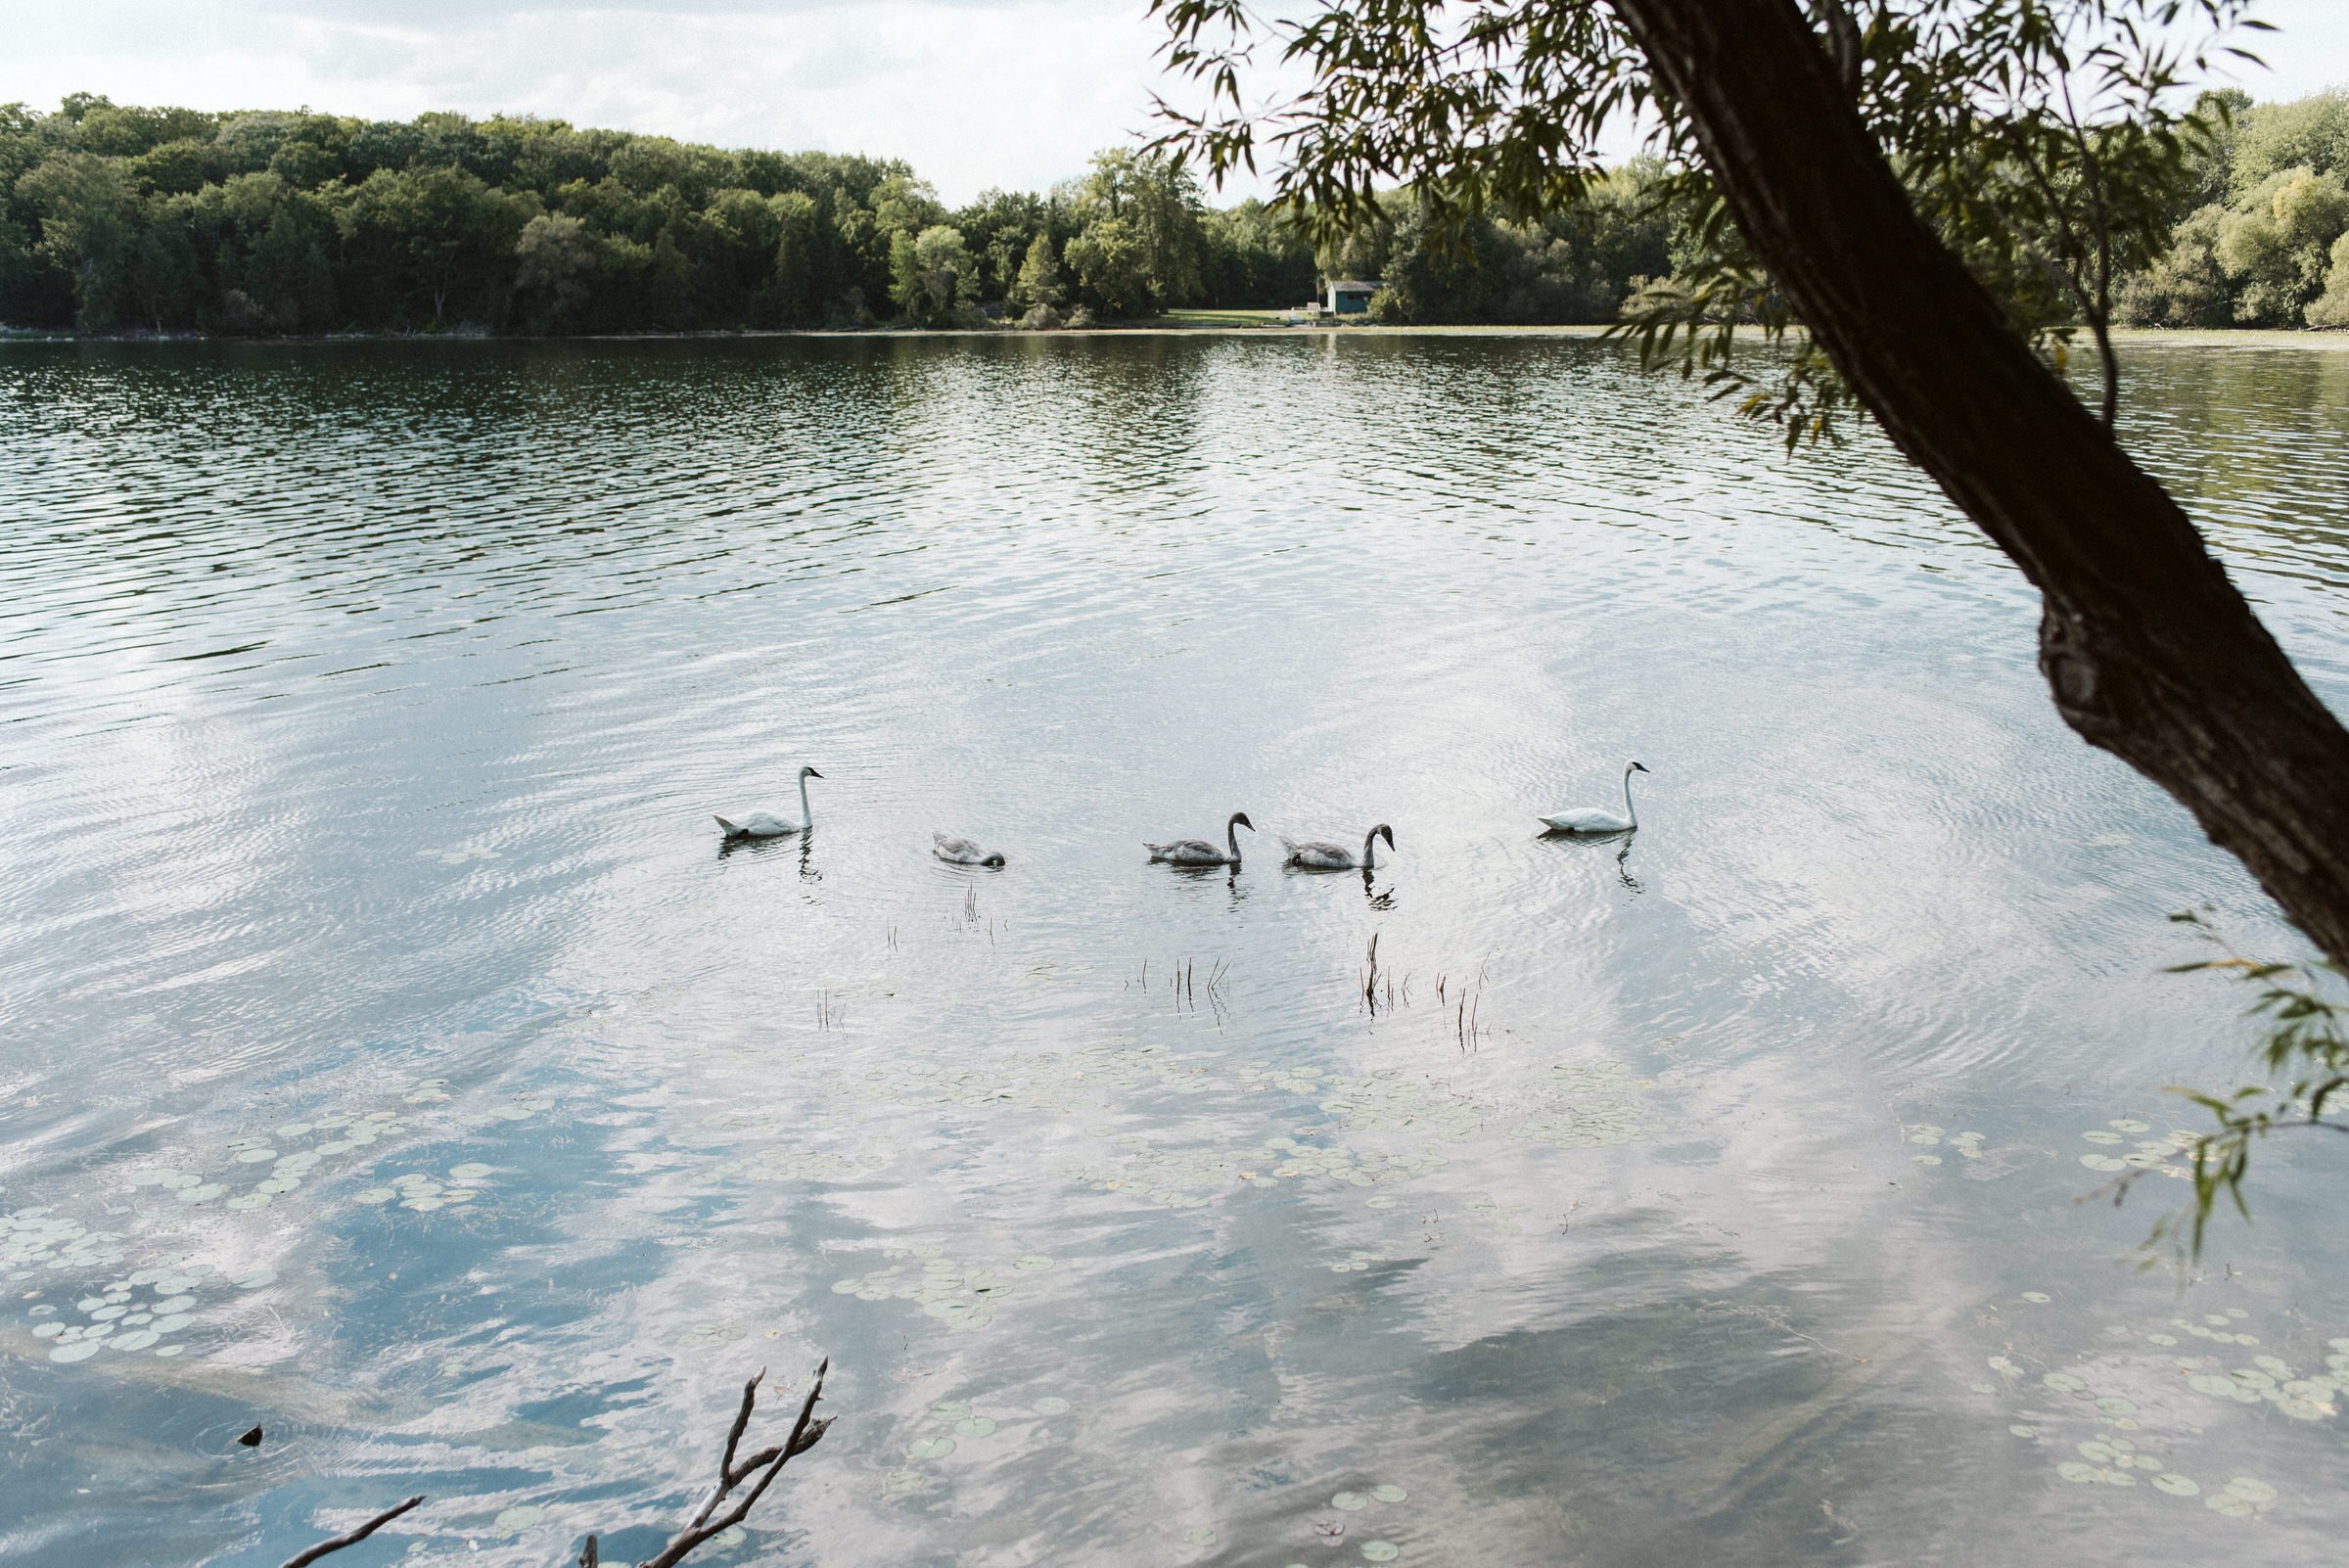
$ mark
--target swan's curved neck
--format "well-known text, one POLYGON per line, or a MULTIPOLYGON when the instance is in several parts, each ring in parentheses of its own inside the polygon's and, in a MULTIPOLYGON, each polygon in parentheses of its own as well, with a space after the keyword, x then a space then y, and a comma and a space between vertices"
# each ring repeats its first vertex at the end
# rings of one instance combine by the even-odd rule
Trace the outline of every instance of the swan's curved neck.
POLYGON ((806 786, 806 775, 803 773, 798 779, 799 791, 802 803, 802 823, 811 823, 812 817, 806 786))
POLYGON ((1241 858, 1236 840, 1237 815, 1227 821, 1227 842, 1228 852, 1232 861, 1236 863, 1241 858))
POLYGON ((1378 831, 1374 828, 1365 837, 1361 865, 1363 869, 1368 870, 1374 868, 1374 853, 1378 831))
POLYGON ((1631 788, 1633 769, 1628 767, 1624 772, 1623 791, 1626 807, 1626 817, 1632 828, 1637 828, 1636 815, 1633 801, 1631 788))

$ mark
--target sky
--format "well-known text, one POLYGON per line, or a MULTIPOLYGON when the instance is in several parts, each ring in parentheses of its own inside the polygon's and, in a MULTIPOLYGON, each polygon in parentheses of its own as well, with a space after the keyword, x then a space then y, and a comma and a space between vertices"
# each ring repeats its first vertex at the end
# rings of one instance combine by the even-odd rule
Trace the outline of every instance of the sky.
MULTIPOLYGON (((71 91, 214 110, 303 107, 370 117, 407 117, 431 110, 523 113, 725 145, 856 152, 905 159, 952 204, 991 187, 1039 190, 1082 170, 1090 154, 1148 130, 1153 90, 1189 98, 1160 74, 1154 52, 1164 35, 1139 0, 640 0, 568 7, 511 0, 0 0, 0 100, 47 108, 71 91)), ((2274 69, 2242 73, 2256 97, 2291 97, 2349 81, 2349 0, 2266 0, 2262 14, 2285 30, 2259 45, 2274 69)))

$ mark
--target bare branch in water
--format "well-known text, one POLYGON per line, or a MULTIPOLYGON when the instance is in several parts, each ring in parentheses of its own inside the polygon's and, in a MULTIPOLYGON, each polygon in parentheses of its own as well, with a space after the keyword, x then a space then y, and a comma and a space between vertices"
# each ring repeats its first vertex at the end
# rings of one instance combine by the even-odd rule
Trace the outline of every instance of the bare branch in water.
POLYGON ((425 1495, 416 1495, 382 1512, 350 1532, 318 1544, 289 1559, 281 1568, 302 1568, 329 1554, 363 1541, 384 1525, 421 1504, 425 1499, 425 1495))
POLYGON ((819 1365, 789 1435, 783 1444, 765 1449, 737 1464, 734 1457, 756 1406, 762 1371, 746 1382, 742 1403, 721 1453, 718 1478, 713 1492, 689 1524, 660 1553, 645 1562, 641 1568, 673 1568, 706 1542, 742 1523, 789 1459, 814 1446, 831 1424, 830 1418, 815 1419, 812 1414, 829 1368, 828 1359, 819 1365), (755 1483, 723 1514, 716 1511, 741 1484, 755 1477, 755 1483))
MULTIPOLYGON (((787 1462, 815 1446, 833 1422, 812 1415, 830 1366, 828 1359, 819 1365, 786 1441, 764 1448, 738 1461, 736 1457, 756 1407, 764 1368, 746 1382, 739 1409, 726 1434, 714 1488, 682 1531, 640 1568, 674 1568, 702 1545, 743 1522, 787 1462), (747 1482, 756 1481, 722 1514, 717 1510, 747 1482)), ((426 1500, 419 1494, 387 1510, 351 1532, 317 1545, 288 1560, 282 1568, 302 1568, 333 1552, 361 1542, 377 1530, 426 1500)), ((587 1536, 576 1568, 599 1568, 602 1561, 597 1536, 587 1536)))

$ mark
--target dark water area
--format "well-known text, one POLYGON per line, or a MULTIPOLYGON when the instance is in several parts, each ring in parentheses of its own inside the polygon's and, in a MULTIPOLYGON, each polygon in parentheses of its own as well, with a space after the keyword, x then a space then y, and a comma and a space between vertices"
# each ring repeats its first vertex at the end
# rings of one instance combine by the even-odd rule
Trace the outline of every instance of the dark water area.
MULTIPOLYGON (((2253 1224, 2223 1222, 2200 1273, 2138 1267, 2194 1112, 2165 1086, 2245 1082, 2250 1033, 2227 983, 2160 972, 2199 950, 2165 915, 2199 904, 2247 951, 2300 951, 2262 897, 2165 796, 2060 726, 2033 666, 2036 601, 2019 576, 1874 436, 1801 455, 1603 345, 1552 336, 1263 336, 555 345, 0 346, 0 1561, 267 1565, 414 1491, 431 1500, 337 1564, 567 1562, 587 1530, 641 1557, 699 1500, 744 1376, 795 1386, 828 1354, 837 1425, 711 1564, 1459 1564, 2334 1562, 2349 1525, 2349 1163, 2314 1143, 2260 1152, 2253 1224), (1647 764, 1633 839, 1543 839, 1538 813, 1608 805, 1627 759, 1647 764), (1397 839, 1372 875, 1284 871, 1279 837, 1358 840, 1376 821, 1397 839), (1256 822, 1237 870, 1150 865, 1143 841, 1219 834, 1234 809, 1256 822), (724 848, 712 813, 797 808, 801 765, 819 767, 807 835, 724 848), (936 829, 1004 852, 999 872, 938 862, 936 829)), ((2138 347, 2125 438, 2180 493, 2327 701, 2349 702, 2349 353, 2138 347)))

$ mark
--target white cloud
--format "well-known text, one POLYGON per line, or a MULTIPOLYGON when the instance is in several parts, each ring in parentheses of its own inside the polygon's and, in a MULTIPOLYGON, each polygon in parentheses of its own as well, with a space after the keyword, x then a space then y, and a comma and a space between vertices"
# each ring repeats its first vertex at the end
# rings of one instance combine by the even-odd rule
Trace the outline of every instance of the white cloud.
POLYGON ((587 8, 446 0, 314 0, 245 6, 222 0, 94 0, 72 7, 0 0, 0 98, 49 106, 69 91, 97 91, 121 102, 173 103, 207 109, 308 107, 377 117, 405 117, 430 110, 526 113, 729 145, 861 152, 906 159, 954 202, 991 185, 1035 189, 1081 171, 1090 153, 1147 130, 1161 33, 1138 5, 1081 0, 814 0, 764 4, 671 0, 587 8))
POLYGON ((2280 29, 2270 34, 2244 34, 2242 42, 2265 62, 2262 68, 2236 62, 2226 73, 2260 99, 2292 99, 2332 87, 2349 86, 2349 4, 2341 0, 2262 0, 2256 14, 2280 29))
MULTIPOLYGON (((313 107, 338 113, 402 118, 430 110, 525 113, 736 146, 809 148, 905 158, 952 203, 991 186, 1037 190, 1082 169, 1090 153, 1149 129, 1151 92, 1166 85, 1154 54, 1164 35, 1138 0, 644 0, 605 6, 556 7, 530 0, 0 0, 0 99, 48 106, 69 91, 98 91, 122 102, 172 103, 210 109, 313 107)), ((2349 0, 2268 0, 2262 12, 2285 30, 2256 43, 2272 68, 2237 72, 2256 95, 2287 98, 2349 80, 2349 0)))

